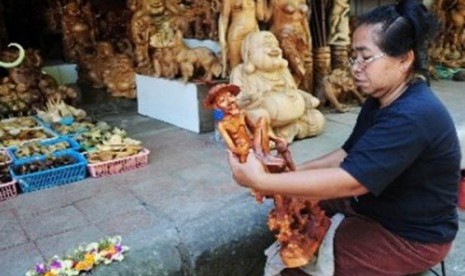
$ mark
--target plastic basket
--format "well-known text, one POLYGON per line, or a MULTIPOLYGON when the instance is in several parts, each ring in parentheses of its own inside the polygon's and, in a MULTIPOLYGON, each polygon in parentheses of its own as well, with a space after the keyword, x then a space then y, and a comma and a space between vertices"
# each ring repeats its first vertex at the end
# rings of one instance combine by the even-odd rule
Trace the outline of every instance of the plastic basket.
POLYGON ((32 116, 24 116, 20 117, 13 117, 5 119, 1 119, 0 122, 0 128, 7 131, 11 129, 30 128, 40 127, 40 123, 32 116), (24 126, 24 122, 20 122, 21 119, 29 119, 32 124, 24 126))
POLYGON ((0 183, 0 201, 3 201, 9 198, 15 197, 17 194, 16 180, 12 180, 12 181, 5 183, 0 183))
MULTIPOLYGON (((62 150, 57 151, 57 152, 61 151, 72 150, 79 151, 80 147, 81 148, 79 144, 73 139, 69 137, 64 136, 62 137, 54 138, 46 140, 42 140, 38 142, 41 145, 45 146, 49 146, 62 142, 68 142, 69 146, 69 148, 62 150)), ((8 151, 12 159, 15 164, 19 162, 25 162, 28 160, 37 160, 38 157, 45 156, 42 154, 37 154, 26 157, 17 157, 16 153, 19 147, 24 146, 32 142, 27 142, 29 143, 25 143, 17 148, 18 147, 9 148, 8 151)))
POLYGON ((103 162, 88 164, 87 165, 89 173, 92 177, 100 177, 108 175, 116 174, 128 171, 146 166, 148 163, 148 156, 150 152, 148 149, 143 148, 141 152, 135 155, 123 158, 103 162))
POLYGON ((24 131, 29 131, 33 130, 42 131, 45 135, 47 137, 40 138, 22 139, 24 140, 19 139, 15 140, 16 139, 4 141, 0 143, 0 147, 4 148, 15 147, 16 147, 28 142, 46 140, 56 138, 58 135, 52 131, 47 128, 43 127, 36 127, 34 128, 25 128, 19 129, 17 130, 21 132, 24 131))
POLYGON ((2 155, 3 156, 5 160, 4 161, 0 161, 0 166, 8 165, 13 162, 11 161, 13 160, 9 151, 5 149, 0 149, 0 155, 2 155))
POLYGON ((17 175, 13 170, 18 166, 40 160, 42 161, 46 159, 46 157, 42 156, 19 162, 10 167, 10 171, 12 178, 18 182, 22 192, 30 192, 53 187, 84 179, 86 176, 86 167, 87 161, 82 155, 72 150, 67 150, 54 153, 53 156, 63 156, 68 155, 75 159, 76 163, 42 171, 21 175, 17 175))

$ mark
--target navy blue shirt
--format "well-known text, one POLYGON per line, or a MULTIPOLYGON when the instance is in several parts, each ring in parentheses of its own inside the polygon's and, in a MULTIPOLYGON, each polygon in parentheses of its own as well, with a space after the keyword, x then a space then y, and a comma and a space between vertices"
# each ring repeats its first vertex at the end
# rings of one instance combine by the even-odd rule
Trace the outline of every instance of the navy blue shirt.
POLYGON ((352 133, 342 147, 348 154, 340 166, 368 189, 371 193, 352 199, 352 205, 354 210, 377 221, 393 233, 410 240, 426 243, 437 243, 453 241, 458 229, 458 219, 456 206, 460 169, 460 147, 455 127, 449 113, 425 82, 419 81, 409 85, 408 89, 397 99, 387 107, 380 108, 378 99, 370 98, 363 105, 352 133))

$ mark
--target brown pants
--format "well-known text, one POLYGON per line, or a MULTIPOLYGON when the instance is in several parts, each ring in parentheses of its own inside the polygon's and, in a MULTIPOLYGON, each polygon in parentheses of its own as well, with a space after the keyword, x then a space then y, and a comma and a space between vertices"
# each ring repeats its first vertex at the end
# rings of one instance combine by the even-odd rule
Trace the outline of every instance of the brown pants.
MULTIPOLYGON (((320 202, 320 206, 325 210, 329 217, 338 212, 344 213, 346 217, 341 223, 336 231, 334 241, 335 275, 340 276, 350 275, 351 276, 361 276, 406 275, 418 273, 429 269, 443 260, 451 248, 451 242, 443 244, 424 244, 404 239, 392 233, 375 221, 366 217, 356 214, 351 207, 348 200, 333 200, 329 201, 320 202)), ((292 274, 287 274, 292 271, 286 271, 281 275, 305 275, 300 273, 292 274)))

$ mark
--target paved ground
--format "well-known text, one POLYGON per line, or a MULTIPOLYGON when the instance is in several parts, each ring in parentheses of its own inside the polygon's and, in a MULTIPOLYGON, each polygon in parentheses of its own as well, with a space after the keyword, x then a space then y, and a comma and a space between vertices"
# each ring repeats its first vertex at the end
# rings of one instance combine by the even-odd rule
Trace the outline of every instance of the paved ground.
MULTIPOLYGON (((132 248, 123 262, 96 270, 93 275, 234 275, 238 276, 261 275, 263 270, 263 251, 274 239, 266 227, 266 216, 271 206, 270 201, 259 206, 245 189, 239 187, 233 183, 226 161, 225 147, 213 138, 213 133, 198 134, 152 119, 138 115, 136 101, 118 99, 109 101, 100 91, 88 91, 81 104, 93 117, 105 120, 128 131, 131 137, 142 140, 151 153, 148 166, 127 173, 96 179, 91 178, 51 189, 24 194, 0 203, 0 275, 9 276, 22 275, 35 264, 56 254, 60 255, 83 242, 96 241, 107 235, 121 235, 124 243, 132 248)), ((328 113, 326 131, 321 136, 292 143, 293 158, 298 162, 314 157, 340 146, 348 134, 354 122, 358 108, 349 113, 343 114, 328 113)), ((462 145, 465 145, 465 116, 463 83, 443 81, 433 83, 440 97, 450 110, 458 127, 462 145)), ((465 276, 465 213, 461 212, 460 232, 446 263, 447 275, 465 276)))

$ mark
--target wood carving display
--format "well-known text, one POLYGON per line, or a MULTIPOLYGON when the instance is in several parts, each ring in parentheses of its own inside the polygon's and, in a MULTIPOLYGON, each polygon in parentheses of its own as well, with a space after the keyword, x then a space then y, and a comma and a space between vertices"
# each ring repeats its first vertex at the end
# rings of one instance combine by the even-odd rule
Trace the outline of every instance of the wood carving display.
POLYGON ((15 67, 7 69, 8 75, 4 77, 0 80, 0 116, 9 116, 33 113, 33 109, 42 107, 48 98, 61 99, 72 103, 77 97, 77 93, 73 88, 63 85, 58 85, 54 78, 42 72, 43 59, 37 49, 28 49, 25 51, 21 48, 17 51, 10 48, 0 52, 0 60, 5 61, 10 65, 18 62, 13 62, 21 59, 21 63, 15 67))
POLYGON ((97 49, 95 54, 89 54, 81 55, 78 64, 78 81, 81 82, 90 84, 95 88, 106 88, 111 95, 115 97, 136 98, 136 91, 135 72, 133 68, 132 60, 128 55, 115 53, 112 45, 108 42, 98 42, 96 47, 97 49))
POLYGON ((267 9, 267 20, 270 24, 269 29, 277 38, 283 51, 283 56, 289 63, 290 70, 298 87, 311 93, 313 93, 312 81, 313 77, 312 70, 312 39, 309 26, 309 8, 306 3, 306 0, 271 0, 270 5, 267 9))
POLYGON ((231 70, 241 63, 241 51, 242 43, 248 34, 259 31, 258 20, 263 20, 265 15, 264 12, 264 0, 237 0, 223 0, 220 14, 218 22, 219 40, 221 48, 223 69, 222 76, 224 78, 228 75, 231 70))
POLYGON ((349 19, 349 15, 350 9, 349 0, 332 0, 332 7, 329 18, 329 31, 328 44, 332 45, 345 46, 350 45, 350 36, 349 19))
POLYGON ((90 9, 90 3, 81 6, 77 0, 72 0, 63 6, 62 22, 63 50, 66 61, 74 62, 77 61, 79 55, 91 50, 92 50, 95 45, 95 29, 92 12, 90 9))
POLYGON ((320 99, 323 105, 329 103, 333 107, 339 112, 343 113, 349 111, 349 106, 345 103, 348 103, 354 99, 361 105, 365 100, 364 96, 358 92, 355 84, 353 78, 350 73, 347 69, 334 69, 330 75, 325 77, 322 81, 321 90, 323 91, 318 91, 320 99))
POLYGON ((431 9, 436 16, 444 23, 443 28, 438 38, 430 45, 429 54, 432 64, 442 65, 451 68, 465 68, 465 0, 442 0, 440 1, 434 1, 431 9))
POLYGON ((288 67, 287 61, 283 58, 279 43, 273 33, 266 31, 261 31, 249 35, 244 42, 242 54, 243 63, 235 67, 230 76, 230 82, 237 85, 241 88, 241 92, 238 96, 238 105, 245 110, 252 121, 257 122, 259 117, 265 117, 269 122, 274 134, 291 142, 296 138, 300 139, 317 135, 323 131, 325 123, 324 115, 317 108, 320 102, 317 98, 306 92, 298 89, 288 67))
POLYGON ((218 19, 221 7, 221 0, 212 0, 192 1, 186 0, 181 2, 184 8, 183 12, 183 16, 178 18, 177 24, 186 38, 193 38, 201 40, 205 39, 218 40, 218 19))
MULTIPOLYGON (((208 94, 204 101, 204 107, 215 110, 218 121, 218 129, 228 148, 238 157, 240 162, 245 162, 251 149, 269 172, 278 173, 287 170, 295 170, 295 166, 288 148, 288 144, 285 140, 273 135, 269 128, 267 118, 261 118, 255 123, 250 120, 245 112, 239 108, 236 102, 236 97, 240 91, 238 86, 231 84, 219 84, 210 89, 208 94), (270 140, 274 142, 277 152, 276 156, 271 154, 270 145, 270 140)), ((280 255, 285 264, 289 267, 297 267, 307 264, 315 255, 330 225, 330 221, 316 203, 300 198, 278 195, 269 195, 274 200, 275 208, 269 213, 268 224, 270 230, 276 233, 276 238, 281 245, 280 255)), ((262 202, 263 196, 255 192, 257 201, 262 202)))
POLYGON ((213 51, 206 47, 195 47, 191 48, 187 46, 183 39, 183 33, 178 29, 174 29, 169 23, 165 22, 162 26, 161 30, 150 38, 150 46, 156 49, 152 59, 154 70, 154 75, 158 77, 173 78, 180 74, 184 83, 194 79, 209 82, 215 77, 219 77, 221 73, 222 67, 220 60, 213 51))

